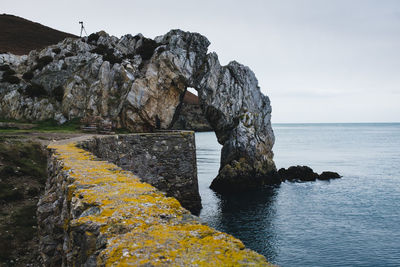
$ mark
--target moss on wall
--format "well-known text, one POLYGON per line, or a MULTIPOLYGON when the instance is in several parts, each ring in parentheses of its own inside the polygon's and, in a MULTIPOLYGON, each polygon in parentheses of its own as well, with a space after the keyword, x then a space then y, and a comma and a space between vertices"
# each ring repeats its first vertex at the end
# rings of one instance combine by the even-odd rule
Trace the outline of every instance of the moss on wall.
MULTIPOLYGON (((65 251, 61 253, 62 262, 69 266, 86 264, 90 266, 163 266, 167 265, 186 266, 269 266, 264 257, 246 248, 240 240, 202 224, 199 219, 185 210, 175 198, 167 197, 149 184, 141 182, 139 178, 113 164, 98 160, 90 153, 77 147, 75 143, 49 145, 52 151, 49 182, 46 193, 54 192, 58 194, 55 190, 62 193, 66 201, 52 211, 62 215, 62 221, 55 219, 64 230, 63 236, 59 236, 59 240, 63 242, 65 251)), ((57 233, 46 232, 46 216, 42 216, 41 230, 43 250, 48 252, 45 245, 49 242, 48 238, 57 233)), ((40 200, 39 209, 52 203, 50 198, 40 200)), ((59 253, 54 249, 53 253, 59 253)), ((47 255, 49 260, 51 255, 47 255)))

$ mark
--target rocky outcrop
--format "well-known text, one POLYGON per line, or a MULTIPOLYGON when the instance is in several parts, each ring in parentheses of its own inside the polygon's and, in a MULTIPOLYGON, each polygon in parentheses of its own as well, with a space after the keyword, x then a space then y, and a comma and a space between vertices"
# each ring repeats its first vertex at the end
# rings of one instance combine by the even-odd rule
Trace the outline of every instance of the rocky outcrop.
POLYGON ((207 39, 199 34, 183 32, 176 30, 154 40, 148 39, 140 35, 133 36, 127 35, 119 39, 102 32, 80 39, 67 39, 56 45, 48 47, 40 51, 32 51, 28 56, 18 56, 7 54, 0 54, 0 96, 2 100, 0 107, 0 115, 9 119, 32 120, 56 119, 61 122, 75 117, 98 116, 109 118, 115 122, 117 127, 124 127, 137 132, 150 131, 157 128, 166 129, 171 125, 176 109, 179 105, 187 86, 192 85, 206 54, 209 43, 207 39))
POLYGON ((210 42, 201 34, 173 30, 152 40, 139 35, 125 35, 119 39, 102 32, 97 33, 81 39, 67 39, 56 45, 48 47, 40 51, 32 51, 29 55, 20 57, 8 54, 0 54, 0 116, 13 119, 39 120, 54 119, 62 123, 75 117, 100 116, 114 122, 115 127, 126 128, 133 132, 144 132, 159 129, 169 129, 179 117, 182 100, 187 87, 195 88, 198 92, 202 111, 209 123, 216 133, 218 140, 222 145, 221 168, 211 188, 220 192, 259 186, 276 182, 273 174, 276 170, 273 160, 272 147, 274 143, 274 135, 270 124, 271 108, 269 99, 261 93, 254 73, 248 68, 234 61, 225 66, 221 66, 215 53, 206 54, 210 42))
POLYGON ((123 112, 124 123, 129 129, 136 130, 147 130, 157 128, 166 129, 171 126, 175 112, 183 97, 187 87, 195 87, 196 81, 196 76, 200 75, 200 71, 209 43, 207 39, 199 34, 184 32, 178 30, 174 30, 163 36, 157 37, 154 44, 157 47, 149 60, 143 70, 143 77, 135 80, 127 97, 127 104, 123 112), (129 114, 137 114, 137 116, 129 116, 129 114))
POLYGON ((319 180, 323 180, 338 179, 342 177, 342 176, 335 172, 329 171, 325 171, 320 174, 319 174, 318 178, 319 180))
POLYGON ((320 174, 317 173, 313 171, 310 167, 306 166, 292 166, 286 169, 284 168, 279 169, 278 174, 282 182, 286 181, 295 182, 303 182, 320 180, 324 180, 337 179, 342 177, 338 174, 339 173, 329 171, 325 171, 320 174))
POLYGON ((205 73, 200 82, 199 98, 206 117, 215 131, 219 142, 222 146, 221 165, 218 175, 210 187, 218 192, 235 191, 240 191, 246 188, 254 188, 266 184, 273 184, 278 182, 275 177, 276 168, 273 159, 272 149, 274 142, 274 136, 270 121, 271 117, 271 108, 269 98, 261 93, 254 73, 248 68, 234 61, 225 66, 220 65, 216 54, 209 54, 205 66, 205 73))
POLYGON ((48 162, 48 178, 45 192, 39 201, 37 214, 39 227, 40 251, 43 266, 196 266, 271 266, 263 256, 246 248, 240 240, 202 224, 199 219, 183 208, 176 199, 166 196, 147 183, 143 183, 132 173, 125 171, 110 163, 98 160, 90 153, 79 148, 72 142, 50 144, 50 156, 48 162))

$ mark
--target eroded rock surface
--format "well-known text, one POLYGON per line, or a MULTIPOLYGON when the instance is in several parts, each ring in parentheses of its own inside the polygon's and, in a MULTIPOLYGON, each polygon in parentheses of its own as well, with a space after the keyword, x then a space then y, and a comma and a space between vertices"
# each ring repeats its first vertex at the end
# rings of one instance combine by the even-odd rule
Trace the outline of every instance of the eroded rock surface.
POLYGON ((205 73, 200 82, 199 98, 206 117, 215 131, 219 142, 223 145, 221 159, 221 167, 218 175, 210 187, 218 192, 235 191, 240 191, 246 188, 251 188, 266 184, 271 184, 279 182, 274 176, 276 168, 273 159, 272 149, 274 142, 274 136, 270 121, 271 117, 271 108, 269 98, 261 93, 255 75, 249 68, 234 61, 225 66, 220 65, 216 54, 212 53, 207 56, 207 61, 205 65, 205 73))
POLYGON ((271 108, 269 99, 261 93, 255 75, 249 68, 234 61, 225 66, 221 66, 216 53, 207 53, 209 42, 207 38, 197 33, 184 32, 180 30, 173 30, 153 40, 140 35, 133 36, 129 34, 119 38, 100 32, 81 39, 67 39, 56 45, 50 46, 40 51, 32 51, 28 56, 0 55, 0 116, 11 119, 32 120, 54 119, 62 123, 75 117, 99 116, 113 121, 115 127, 128 129, 133 132, 144 132, 159 129, 170 129, 179 116, 182 100, 187 87, 195 88, 198 92, 201 108, 223 147, 219 174, 211 187, 218 192, 241 190, 266 184, 276 183, 272 149, 274 137, 270 122, 271 108))

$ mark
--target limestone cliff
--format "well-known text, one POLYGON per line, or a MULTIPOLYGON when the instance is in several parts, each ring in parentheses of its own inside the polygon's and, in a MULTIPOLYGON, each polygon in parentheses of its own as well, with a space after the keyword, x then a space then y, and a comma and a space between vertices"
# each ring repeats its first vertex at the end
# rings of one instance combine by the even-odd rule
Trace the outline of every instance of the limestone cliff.
POLYGON ((124 127, 133 132, 144 132, 159 129, 169 129, 179 117, 178 112, 187 87, 194 87, 198 92, 201 108, 223 147, 222 151, 220 172, 212 187, 219 192, 236 190, 274 182, 271 175, 275 170, 272 149, 274 137, 270 122, 271 110, 269 99, 261 93, 254 73, 248 68, 234 61, 225 66, 221 66, 215 53, 207 53, 209 42, 207 38, 197 33, 184 32, 180 30, 173 30, 152 40, 140 35, 133 36, 129 34, 119 38, 100 32, 81 39, 68 39, 39 51, 31 51, 29 55, 19 56, 8 54, 0 54, 0 116, 12 119, 35 120, 54 119, 62 123, 75 117, 98 116, 109 119, 114 122, 114 127, 124 127))

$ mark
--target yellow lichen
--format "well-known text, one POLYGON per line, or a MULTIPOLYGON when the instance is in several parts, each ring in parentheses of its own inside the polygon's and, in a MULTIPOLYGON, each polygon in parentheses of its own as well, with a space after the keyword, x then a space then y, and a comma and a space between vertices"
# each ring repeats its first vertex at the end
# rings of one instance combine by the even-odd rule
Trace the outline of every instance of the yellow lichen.
MULTIPOLYGON (((172 265, 179 266, 269 266, 264 257, 250 250, 246 249, 241 241, 227 234, 219 232, 193 219, 188 211, 182 208, 180 204, 176 199, 166 196, 148 184, 141 182, 139 178, 129 172, 122 170, 113 164, 103 161, 96 160, 92 154, 79 148, 73 143, 48 146, 54 151, 54 155, 57 159, 62 161, 63 169, 68 172, 68 178, 71 182, 67 188, 67 197, 69 201, 79 200, 84 207, 98 207, 100 211, 69 221, 65 221, 64 229, 68 229, 85 224, 94 224, 99 226, 100 234, 107 238, 106 248, 101 251, 98 257, 98 264, 108 266, 137 266, 149 264, 156 266, 172 265)), ((84 233, 95 243, 90 232, 84 233)))

